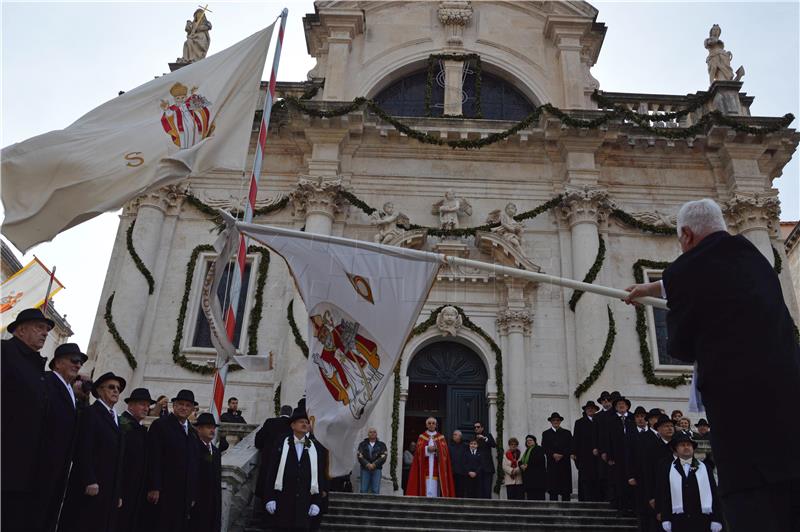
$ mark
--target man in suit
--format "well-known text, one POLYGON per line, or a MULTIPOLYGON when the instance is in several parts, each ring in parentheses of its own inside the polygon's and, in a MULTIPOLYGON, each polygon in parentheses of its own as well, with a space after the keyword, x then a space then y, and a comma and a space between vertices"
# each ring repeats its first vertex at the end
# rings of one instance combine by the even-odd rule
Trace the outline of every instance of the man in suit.
POLYGON ((118 418, 114 408, 127 382, 123 378, 109 372, 99 377, 94 383, 92 394, 97 400, 82 412, 79 424, 75 461, 59 529, 63 532, 111 532, 116 530, 116 521, 120 500, 123 448, 123 441, 118 418))
POLYGON ((578 470, 578 496, 580 501, 600 501, 601 492, 599 486, 598 446, 597 442, 596 415, 600 409, 594 401, 588 401, 582 408, 583 416, 575 422, 573 434, 574 447, 572 456, 578 470))
POLYGON ((469 450, 465 453, 463 466, 464 474, 464 488, 463 497, 468 498, 480 498, 480 492, 482 469, 482 461, 479 450, 479 443, 475 438, 469 442, 469 450))
POLYGON ((630 462, 629 447, 629 439, 638 432, 634 420, 629 411, 631 403, 626 397, 618 397, 612 402, 616 414, 607 425, 607 429, 604 433, 606 440, 601 446, 604 450, 601 456, 608 463, 610 476, 612 480, 614 498, 611 502, 620 512, 629 513, 633 511, 633 493, 632 488, 635 483, 632 472, 633 467, 630 462))
POLYGON ((312 525, 312 521, 321 514, 322 492, 327 492, 326 466, 324 458, 325 454, 314 440, 308 436, 310 428, 310 422, 304 410, 296 409, 289 419, 293 434, 282 440, 274 449, 264 495, 265 507, 268 513, 274 516, 274 526, 280 530, 308 530, 312 525))
POLYGON ((570 501, 572 489, 572 476, 570 460, 573 446, 573 440, 571 432, 560 427, 564 418, 554 411, 548 419, 551 424, 551 428, 543 432, 542 439, 542 444, 547 460, 547 489, 550 500, 558 500, 560 496, 562 501, 570 501))
POLYGON ((2 430, 1 443, 0 472, 2 476, 1 501, 2 509, 1 526, 3 530, 16 530, 22 532, 37 529, 37 524, 30 521, 30 516, 43 512, 37 484, 37 476, 39 461, 46 448, 45 415, 47 411, 47 388, 44 378, 44 358, 38 355, 55 323, 37 309, 24 309, 6 329, 14 336, 7 340, 2 340, 2 361, 1 365, 2 421, 7 430, 2 430), (25 408, 19 408, 19 401, 25 399, 25 408))
POLYGON ((67 486, 67 480, 71 469, 77 431, 78 414, 75 395, 72 386, 82 366, 88 358, 80 349, 78 345, 73 343, 66 343, 57 347, 48 367, 53 370, 45 373, 49 403, 45 421, 49 437, 49 449, 41 458, 39 483, 44 511, 30 517, 43 519, 43 530, 53 532, 56 528, 67 486))
POLYGON ((639 530, 643 532, 647 530, 647 502, 644 497, 643 483, 644 467, 644 448, 648 439, 653 437, 655 433, 651 432, 647 420, 648 412, 643 406, 637 406, 633 415, 637 430, 629 432, 627 447, 629 470, 629 484, 633 486, 634 498, 634 511, 637 515, 639 522, 639 530))
POLYGON ((458 498, 463 498, 466 481, 466 472, 464 468, 464 464, 469 446, 463 440, 463 433, 459 430, 454 430, 451 439, 448 445, 449 452, 451 459, 455 490, 455 496, 458 498))
POLYGON ((264 493, 263 489, 270 466, 269 461, 273 453, 274 448, 278 443, 291 434, 291 430, 289 419, 293 410, 290 405, 284 405, 280 407, 279 416, 265 420, 261 428, 257 431, 255 439, 255 447, 260 450, 260 464, 259 471, 255 493, 258 507, 264 509, 260 501, 264 493))
POLYGON ((122 503, 117 522, 117 532, 137 532, 145 529, 145 524, 143 518, 143 511, 145 507, 146 489, 145 485, 146 459, 146 445, 147 431, 142 422, 148 414, 150 407, 156 402, 151 398, 148 388, 136 388, 131 392, 130 396, 124 399, 127 407, 120 417, 120 426, 122 431, 124 447, 123 462, 123 472, 121 492, 122 503))
POLYGON ((600 456, 599 479, 603 500, 608 501, 615 501, 616 497, 614 489, 615 485, 612 478, 607 460, 607 450, 602 447, 608 440, 609 423, 616 418, 616 412, 613 406, 613 402, 622 395, 617 390, 611 393, 605 392, 601 393, 600 401, 602 409, 596 416, 597 424, 597 432, 598 456, 600 456))
POLYGON ((194 425, 197 433, 198 476, 196 501, 191 511, 190 528, 191 532, 220 532, 221 528, 221 454, 219 450, 213 443, 218 425, 211 413, 201 413, 194 425))
POLYGON ((475 438, 478 442, 482 462, 481 491, 480 497, 486 499, 492 499, 492 482, 495 471, 495 453, 491 450, 497 447, 495 440, 491 433, 487 432, 482 422, 476 421, 474 424, 475 438))
POLYGON ((800 436, 800 424, 786 423, 781 408, 763 409, 760 404, 785 405, 793 403, 800 388, 800 354, 795 325, 784 302, 779 279, 768 259, 745 236, 728 234, 720 207, 710 198, 686 203, 679 209, 677 221, 678 237, 683 253, 663 273, 663 281, 630 286, 628 301, 644 295, 666 295, 669 307, 667 318, 669 355, 689 363, 696 363, 695 386, 710 421, 714 426, 711 436, 722 502, 732 532, 757 530, 767 532, 797 529, 800 525, 800 456, 796 449, 800 436), (766 427, 782 427, 782 434, 768 452, 741 453, 741 419, 758 419, 766 427), (740 394, 745 389, 760 400, 739 404, 740 394))
POLYGON ((659 414, 651 429, 655 436, 646 436, 643 448, 642 469, 642 483, 640 487, 646 504, 644 515, 645 529, 651 532, 661 532, 661 526, 656 514, 657 492, 657 482, 658 472, 663 469, 663 464, 668 463, 673 460, 673 453, 670 443, 675 431, 672 420, 664 414, 659 414))
POLYGON ((197 460, 198 450, 194 429, 190 426, 188 419, 197 403, 191 390, 180 390, 172 400, 172 413, 153 422, 148 432, 147 441, 147 501, 152 505, 151 510, 154 516, 153 530, 160 532, 185 532, 188 528, 188 520, 191 509, 195 503, 198 472, 197 460))

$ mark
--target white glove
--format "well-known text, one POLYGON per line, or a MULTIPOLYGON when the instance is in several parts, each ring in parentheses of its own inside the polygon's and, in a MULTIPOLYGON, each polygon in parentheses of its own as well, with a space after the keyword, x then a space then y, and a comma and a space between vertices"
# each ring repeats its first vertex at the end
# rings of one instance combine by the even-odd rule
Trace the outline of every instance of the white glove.
POLYGON ((311 504, 309 508, 309 512, 308 513, 309 517, 316 517, 320 512, 320 508, 315 504, 311 504))
POLYGON ((275 500, 271 500, 266 503, 265 507, 269 514, 274 514, 276 511, 277 504, 275 500))
POLYGON ((710 526, 710 528, 711 532, 719 532, 722 530, 723 526, 721 523, 717 522, 712 522, 710 526))
POLYGON ((672 532, 672 525, 670 521, 665 521, 663 522, 662 523, 662 529, 666 532, 672 532))

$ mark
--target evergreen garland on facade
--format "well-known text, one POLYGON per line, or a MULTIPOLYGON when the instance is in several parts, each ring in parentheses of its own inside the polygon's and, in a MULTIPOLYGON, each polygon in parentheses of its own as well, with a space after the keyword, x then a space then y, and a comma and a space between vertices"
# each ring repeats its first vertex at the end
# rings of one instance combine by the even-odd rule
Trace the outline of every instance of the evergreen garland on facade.
POLYGON ((152 296, 154 289, 154 279, 151 273, 141 259, 134 247, 132 236, 136 221, 135 218, 129 226, 126 232, 126 247, 136 267, 143 275, 148 285, 148 294, 152 296))
MULTIPOLYGON (((598 235, 599 244, 597 254, 594 262, 589 271, 584 278, 582 282, 590 284, 595 281, 604 262, 606 250, 605 242, 602 236, 598 235)), ((579 290, 575 290, 572 295, 569 301, 569 307, 571 311, 575 312, 576 306, 578 302, 584 293, 584 291, 579 290)))
POLYGON ((104 315, 104 320, 112 337, 117 345, 124 355, 131 369, 135 370, 137 366, 137 363, 134 356, 129 347, 119 333, 113 320, 112 309, 113 301, 115 294, 115 292, 109 296, 106 303, 104 315))
POLYGON ((636 219, 631 215, 620 209, 616 208, 611 211, 611 215, 624 224, 638 229, 642 231, 651 233, 657 235, 671 235, 673 236, 677 234, 676 228, 651 224, 646 223, 636 219))
POLYGON ((273 398, 274 408, 274 412, 276 418, 280 415, 281 399, 281 395, 282 383, 278 383, 277 387, 275 389, 273 398))
POLYGON ((778 250, 773 245, 772 247, 774 263, 774 270, 776 274, 780 275, 782 268, 782 259, 778 250))
POLYGON ((604 369, 611 355, 615 341, 616 334, 617 334, 615 322, 610 306, 607 305, 607 309, 609 322, 607 335, 603 350, 601 355, 590 373, 574 391, 574 395, 577 399, 590 388, 596 381, 604 369))
POLYGON ((287 317, 294 339, 295 343, 301 351, 305 358, 308 358, 309 354, 309 349, 300 332, 294 319, 293 312, 293 304, 294 300, 291 299, 287 307, 287 317))

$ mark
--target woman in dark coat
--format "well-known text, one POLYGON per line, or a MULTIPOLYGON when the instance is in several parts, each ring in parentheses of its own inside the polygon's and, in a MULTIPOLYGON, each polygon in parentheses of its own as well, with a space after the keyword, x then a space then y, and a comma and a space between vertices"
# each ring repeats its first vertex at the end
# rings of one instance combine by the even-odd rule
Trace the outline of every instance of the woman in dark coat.
POLYGON ((543 448, 537 444, 537 440, 534 436, 529 434, 526 438, 525 442, 526 448, 519 461, 520 467, 523 472, 522 477, 525 494, 528 500, 544 500, 546 488, 546 463, 545 454, 543 448))
POLYGON ((570 457, 572 453, 573 441, 571 432, 560 427, 563 417, 554 411, 548 419, 553 427, 543 432, 542 443, 547 460, 547 491, 551 500, 558 500, 559 495, 562 501, 569 501, 572 490, 572 478, 570 457))

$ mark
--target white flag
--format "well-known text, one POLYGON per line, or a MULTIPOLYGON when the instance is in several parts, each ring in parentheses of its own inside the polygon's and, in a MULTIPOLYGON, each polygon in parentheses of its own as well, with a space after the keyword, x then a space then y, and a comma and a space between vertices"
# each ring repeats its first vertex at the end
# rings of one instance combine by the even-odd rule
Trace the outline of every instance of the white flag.
MULTIPOLYGON (((47 290, 51 277, 51 272, 35 257, 31 262, 4 281, 0 287, 0 317, 1 323, 0 332, 5 331, 8 325, 15 320, 20 311, 30 308, 38 308, 42 306, 47 295, 47 290)), ((54 276, 48 299, 53 296, 64 287, 54 276)))
POLYGON ((6 214, 1 232, 22 251, 55 237, 58 233, 104 212, 117 209, 136 196, 187 177, 215 170, 243 171, 260 88, 260 83, 274 24, 225 50, 133 89, 94 109, 63 130, 49 132, 2 149, 2 199, 6 214))
POLYGON ((330 474, 337 477, 346 474, 352 469, 357 434, 365 423, 392 374, 409 335, 426 300, 442 259, 442 255, 373 243, 250 224, 236 223, 237 228, 246 235, 262 243, 285 259, 309 313, 309 356, 306 384, 306 407, 313 424, 314 435, 330 452, 330 474))

